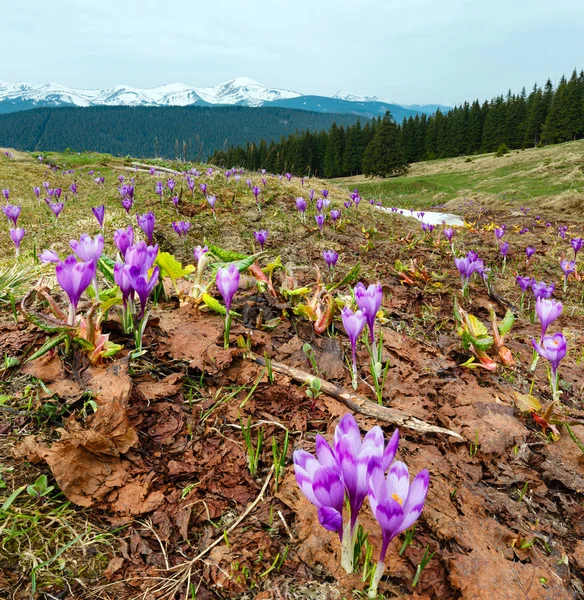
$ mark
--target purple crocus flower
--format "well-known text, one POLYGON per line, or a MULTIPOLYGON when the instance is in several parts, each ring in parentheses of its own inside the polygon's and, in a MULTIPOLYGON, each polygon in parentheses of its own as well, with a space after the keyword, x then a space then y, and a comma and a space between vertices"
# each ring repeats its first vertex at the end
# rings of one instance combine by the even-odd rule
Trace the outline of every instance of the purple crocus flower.
POLYGON ((9 234, 14 244, 17 258, 20 254, 20 245, 25 234, 25 229, 18 227, 14 228, 10 228, 9 234))
POLYGON ((180 199, 178 196, 172 196, 171 199, 171 201, 175 207, 177 211, 177 215, 178 213, 178 207, 180 199))
POLYGON ((452 243, 453 235, 454 237, 454 232, 453 228, 448 227, 443 230, 443 233, 449 243, 452 243))
POLYGON ((264 178, 262 178, 261 181, 264 187, 266 187, 267 183, 267 180, 264 178))
POLYGON ((225 302, 227 314, 229 314, 229 312, 232 300, 239 285, 240 275, 239 271, 234 263, 231 263, 228 268, 220 268, 217 273, 216 280, 217 287, 225 302))
POLYGON ((501 227, 496 227, 494 231, 495 233, 496 239, 499 240, 502 238, 505 233, 505 229, 501 227))
POLYGON ((228 268, 220 268, 217 273, 216 278, 216 285, 224 300, 226 308, 224 338, 224 347, 225 349, 229 348, 229 334, 231 321, 230 308, 232 300, 238 288, 240 279, 240 275, 239 271, 234 263, 231 263, 228 268))
POLYGON ((536 253, 536 249, 532 247, 526 247, 526 252, 527 260, 528 260, 536 253))
POLYGON ((133 299, 134 290, 132 285, 132 281, 130 277, 130 271, 133 266, 117 261, 114 267, 114 281, 121 291, 124 307, 126 307, 129 299, 133 299))
POLYGON ((353 204, 351 200, 348 200, 344 202, 344 205, 346 209, 347 209, 351 208, 353 204))
MULTIPOLYGON (((297 482, 301 490, 309 501, 317 508, 318 520, 325 529, 337 532, 341 541, 343 534, 343 524, 342 515, 345 493, 345 488, 339 470, 329 464, 324 464, 308 452, 301 450, 296 450, 293 455, 294 469, 297 482)), ((317 435, 317 442, 321 436, 317 435)))
POLYGON ((266 230, 262 230, 254 232, 254 235, 257 241, 260 245, 262 250, 263 251, 265 243, 266 243, 268 236, 268 231, 266 230))
POLYGON ((124 175, 120 174, 118 177, 118 180, 120 184, 123 184, 125 177, 124 179, 124 175))
POLYGON ((399 534, 412 526, 418 519, 423 509, 429 486, 429 471, 425 469, 418 473, 410 485, 408 468, 403 462, 397 461, 393 464, 386 477, 382 461, 375 456, 369 463, 368 472, 368 495, 371 511, 382 529, 382 544, 379 558, 369 591, 370 597, 376 597, 378 584, 383 574, 385 567, 384 562, 387 549, 391 540, 399 534))
POLYGON ((72 182, 70 186, 70 190, 76 197, 77 195, 77 186, 76 182, 72 182))
POLYGON ((320 213, 322 212, 323 208, 323 201, 322 199, 318 199, 316 203, 316 210, 320 213))
POLYGON ((462 279, 462 289, 464 294, 466 290, 472 274, 477 271, 478 266, 483 266, 482 261, 480 261, 480 265, 478 263, 479 259, 475 252, 470 252, 464 257, 455 257, 454 261, 457 268, 458 269, 462 279))
POLYGON ((133 205, 133 201, 130 197, 125 197, 121 202, 123 208, 125 209, 128 215, 133 205))
POLYGON ((541 298, 536 299, 536 313, 541 324, 542 329, 541 338, 543 339, 549 325, 561 315, 563 308, 563 306, 561 302, 551 299, 541 298))
POLYGON ((155 266, 150 277, 148 277, 148 272, 136 266, 131 266, 128 273, 129 278, 133 289, 138 296, 140 301, 140 306, 141 310, 140 315, 141 319, 144 315, 147 301, 150 294, 158 282, 159 274, 159 266, 155 266))
POLYGON ((330 215, 334 225, 340 217, 341 216, 341 212, 339 210, 335 209, 331 209, 330 214, 330 215))
POLYGON ((567 343, 565 338, 562 333, 557 333, 554 335, 545 335, 539 344, 535 339, 532 339, 532 345, 541 357, 546 359, 550 362, 553 376, 557 376, 557 371, 560 361, 566 356, 567 350, 567 343))
POLYGON ((42 253, 38 255, 39 260, 44 264, 49 263, 58 263, 60 259, 59 258, 56 252, 52 250, 46 249, 42 253))
POLYGON ((57 203, 49 203, 49 206, 52 212, 54 213, 56 221, 58 221, 59 216, 64 207, 64 203, 60 202, 55 202, 57 203))
POLYGON ((168 179, 166 184, 171 193, 174 189, 176 184, 173 178, 169 178, 171 179, 168 179))
POLYGON ((142 230, 146 236, 150 246, 152 243, 152 239, 156 221, 155 216, 152 211, 142 215, 136 215, 138 225, 142 230))
POLYGON ((81 235, 80 240, 70 240, 70 247, 80 260, 86 262, 97 262, 102 254, 104 247, 104 239, 101 233, 94 238, 85 233, 81 235))
POLYGON ((307 206, 307 204, 303 197, 298 197, 296 200, 296 208, 302 215, 304 219, 304 214, 306 210, 307 206))
POLYGON ((319 214, 315 216, 316 223, 320 231, 320 232, 322 236, 324 222, 325 220, 325 215, 323 214, 319 214))
POLYGON ((205 194, 206 196, 207 188, 207 184, 205 183, 200 183, 199 186, 204 196, 205 194))
POLYGON ((12 221, 15 228, 17 225, 17 221, 20 215, 21 211, 21 207, 16 205, 11 205, 9 204, 1 208, 2 210, 9 221, 12 221))
POLYGON ((286 173, 285 176, 287 180, 287 181, 291 181, 292 177, 292 174, 290 173, 286 173))
POLYGON ((172 226, 174 230, 179 236, 180 237, 186 237, 187 233, 191 226, 191 223, 186 221, 179 221, 177 222, 172 222, 172 226))
POLYGON ((565 239, 568 228, 568 226, 562 226, 558 228, 558 231, 560 236, 563 240, 565 239))
POLYGON ((259 187, 255 186, 252 189, 252 191, 255 197, 256 201, 257 202, 259 194, 261 193, 261 189, 259 187))
POLYGON ((576 269, 576 264, 575 260, 569 261, 564 259, 560 261, 560 266, 565 275, 564 280, 563 288, 565 293, 567 287, 567 282, 569 275, 574 273, 576 269))
POLYGON ((246 184, 250 190, 251 188, 252 190, 252 183, 253 183, 251 178, 249 178, 246 180, 246 184))
POLYGON ((533 280, 531 285, 533 293, 536 299, 541 298, 550 298, 553 293, 555 288, 555 284, 553 283, 548 286, 544 281, 538 282, 533 280))
POLYGON ((314 199, 315 191, 316 190, 312 189, 309 192, 309 197, 310 201, 313 201, 314 199))
POLYGON ((321 253, 329 269, 330 270, 334 269, 338 260, 338 253, 333 250, 326 250, 321 253))
POLYGON ((105 213, 105 206, 103 205, 99 205, 101 206, 92 207, 92 211, 99 224, 101 229, 103 230, 103 225, 105 213))
POLYGON ((47 192, 48 192, 48 191, 50 187, 50 183, 49 181, 45 181, 44 183, 43 181, 43 186, 47 192))
POLYGON ((132 226, 128 225, 126 229, 117 229, 114 233, 114 242, 119 251, 121 256, 125 258, 126 251, 129 247, 133 245, 134 241, 134 232, 132 226))
POLYGON ((59 261, 56 265, 56 277, 59 284, 69 298, 70 302, 69 325, 73 326, 75 323, 75 315, 78 303, 82 293, 86 290, 94 278, 96 270, 96 265, 94 261, 82 262, 78 262, 74 255, 68 255, 64 261, 59 261))
POLYGON ((194 193, 195 182, 194 178, 191 177, 187 177, 187 184, 192 193, 194 193))
POLYGON ((577 255, 577 254, 582 248, 584 244, 584 239, 582 238, 575 238, 571 239, 570 244, 574 251, 574 259, 576 259, 577 255))
POLYGON ((525 293, 531 286, 534 282, 533 278, 527 277, 525 277, 517 275, 516 277, 516 281, 520 288, 523 293, 525 293))
POLYGON ((328 189, 323 189, 321 192, 322 197, 326 199, 328 197, 329 191, 328 189))
POLYGON ((158 195, 162 198, 164 191, 163 184, 161 181, 157 181, 155 187, 155 193, 158 195))
POLYGON ((363 312, 366 318, 370 336, 370 340, 373 346, 375 343, 374 329, 376 316, 380 308, 383 297, 383 291, 380 283, 370 284, 367 289, 361 281, 354 287, 354 295, 358 306, 363 312))
POLYGON ((6 189, 2 189, 2 194, 5 198, 8 203, 10 192, 10 191, 7 187, 6 189))
POLYGON ((367 319, 361 309, 354 312, 347 306, 342 309, 341 313, 343 325, 351 342, 352 356, 352 382, 354 389, 357 389, 357 376, 356 353, 356 347, 357 341, 363 330, 367 319))
POLYGON ((153 267, 158 251, 158 245, 148 246, 145 241, 141 241, 128 247, 125 253, 124 257, 127 264, 137 267, 142 273, 146 273, 153 267))
POLYGON ((499 248, 501 255, 506 258, 508 253, 509 247, 509 243, 507 242, 501 242, 499 248))
POLYGON ((208 247, 206 245, 202 247, 199 244, 198 246, 194 248, 194 256, 198 263, 199 262, 203 255, 209 251, 208 247))

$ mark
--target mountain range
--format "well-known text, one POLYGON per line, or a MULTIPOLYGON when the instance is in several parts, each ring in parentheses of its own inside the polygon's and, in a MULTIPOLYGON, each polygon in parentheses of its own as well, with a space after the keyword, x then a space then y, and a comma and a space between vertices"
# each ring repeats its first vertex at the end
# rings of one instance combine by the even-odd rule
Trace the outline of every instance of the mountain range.
POLYGON ((314 95, 306 95, 293 91, 266 87, 252 79, 239 77, 213 87, 194 87, 179 83, 169 84, 154 88, 144 89, 121 85, 109 88, 88 90, 69 88, 55 83, 37 84, 20 82, 14 83, 0 81, 0 113, 10 113, 37 108, 56 107, 137 106, 159 107, 164 106, 230 106, 263 107, 268 106, 326 113, 351 114, 369 118, 383 115, 388 109, 399 123, 405 118, 419 114, 432 114, 438 109, 447 112, 451 107, 436 105, 416 105, 410 106, 393 103, 373 96, 360 96, 341 91, 331 97, 314 95))

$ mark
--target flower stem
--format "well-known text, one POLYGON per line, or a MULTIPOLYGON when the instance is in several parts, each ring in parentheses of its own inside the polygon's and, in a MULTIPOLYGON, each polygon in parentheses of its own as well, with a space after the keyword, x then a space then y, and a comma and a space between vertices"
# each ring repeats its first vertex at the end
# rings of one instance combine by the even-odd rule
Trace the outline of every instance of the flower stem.
POLYGON ((75 324, 76 310, 75 306, 71 303, 69 306, 69 312, 68 321, 69 325, 74 326, 75 324))
POLYGON ((355 534, 357 530, 357 524, 351 529, 351 520, 349 519, 343 526, 342 548, 341 565, 347 573, 351 574, 354 570, 354 550, 355 534))
POLYGON ((370 585, 368 592, 368 598, 376 598, 377 596, 378 585, 383 575, 385 569, 385 565, 383 561, 379 561, 376 566, 375 572, 370 585))
POLYGON ((229 348, 230 326, 231 326, 231 316, 229 312, 230 311, 227 311, 225 320, 224 339, 224 348, 227 349, 229 348))

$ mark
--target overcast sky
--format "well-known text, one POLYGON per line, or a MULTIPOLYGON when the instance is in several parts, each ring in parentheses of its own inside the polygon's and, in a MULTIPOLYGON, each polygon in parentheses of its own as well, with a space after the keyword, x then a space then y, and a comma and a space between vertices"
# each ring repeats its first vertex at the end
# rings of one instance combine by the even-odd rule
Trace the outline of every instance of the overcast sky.
POLYGON ((174 81, 196 86, 211 86, 238 76, 250 77, 269 87, 289 89, 306 94, 332 95, 340 89, 363 95, 374 95, 400 103, 455 103, 476 98, 486 99, 510 89, 515 91, 551 77, 554 83, 561 74, 584 68, 584 0, 207 0, 65 0, 14 2, 4 1, 1 8, 2 30, 0 68, 0 80, 40 83, 53 82, 77 88, 101 88, 119 84, 150 88, 174 81))

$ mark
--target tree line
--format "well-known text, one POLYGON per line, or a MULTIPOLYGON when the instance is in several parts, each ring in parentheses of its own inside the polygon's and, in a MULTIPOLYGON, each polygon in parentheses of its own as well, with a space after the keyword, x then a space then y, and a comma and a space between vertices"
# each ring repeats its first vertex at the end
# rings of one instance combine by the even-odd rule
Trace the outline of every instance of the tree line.
POLYGON ((563 142, 584 137, 584 71, 575 70, 569 79, 563 75, 555 88, 549 79, 542 88, 536 84, 529 94, 524 89, 518 94, 508 93, 484 102, 466 102, 445 113, 439 110, 432 116, 420 115, 406 119, 400 124, 394 123, 390 115, 347 126, 334 123, 328 132, 298 132, 276 141, 249 142, 245 145, 234 144, 213 154, 211 161, 216 164, 226 166, 238 165, 253 170, 262 168, 278 173, 288 171, 299 175, 312 174, 329 178, 360 174, 388 176, 403 173, 409 163, 427 160, 490 152, 503 148, 516 149, 563 142))

